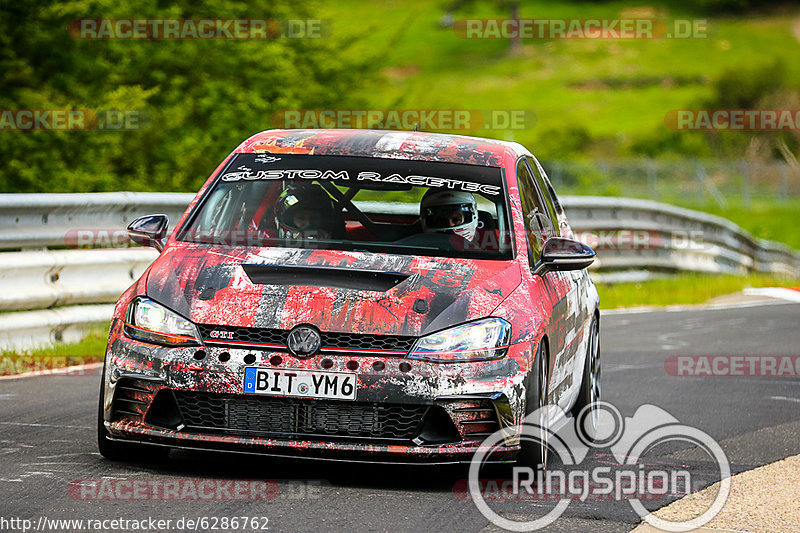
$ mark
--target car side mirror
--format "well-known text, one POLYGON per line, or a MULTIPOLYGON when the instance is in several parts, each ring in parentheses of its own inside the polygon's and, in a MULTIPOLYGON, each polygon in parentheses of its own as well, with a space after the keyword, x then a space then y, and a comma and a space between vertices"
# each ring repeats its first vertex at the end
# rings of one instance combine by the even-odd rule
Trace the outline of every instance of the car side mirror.
POLYGON ((154 214, 140 217, 129 224, 127 228, 127 232, 129 237, 133 242, 142 246, 151 246, 159 251, 163 250, 169 222, 169 217, 164 214, 154 214))
POLYGON ((569 271, 585 269, 591 265, 595 259, 596 253, 588 246, 578 241, 560 237, 552 237, 545 242, 542 252, 542 265, 544 270, 553 271, 569 271))

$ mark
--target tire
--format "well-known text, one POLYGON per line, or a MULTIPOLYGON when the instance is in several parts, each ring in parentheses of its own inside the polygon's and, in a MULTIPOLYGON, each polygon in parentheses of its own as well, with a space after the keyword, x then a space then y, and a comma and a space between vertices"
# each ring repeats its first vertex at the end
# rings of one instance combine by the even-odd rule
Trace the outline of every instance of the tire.
MULTIPOLYGON (((547 392, 548 377, 547 350, 542 341, 537 350, 532 367, 525 382, 526 388, 526 404, 525 409, 526 417, 535 412, 547 404, 547 392)), ((546 470, 549 452, 548 446, 549 436, 546 418, 540 416, 538 420, 530 422, 538 425, 538 438, 521 438, 520 452, 517 463, 538 470, 546 470)), ((541 409, 539 413, 543 416, 545 410, 541 409)))
POLYGON ((157 462, 166 458, 169 453, 169 448, 116 442, 109 439, 109 435, 104 424, 104 402, 105 364, 101 378, 98 409, 97 430, 97 439, 98 449, 101 455, 105 458, 114 461, 142 461, 157 462))
POLYGON ((576 430, 589 441, 594 441, 597 433, 599 422, 599 412, 595 405, 601 400, 601 366, 599 344, 599 325, 597 317, 593 317, 589 332, 589 339, 582 377, 581 387, 576 402, 571 411, 576 423, 576 430))

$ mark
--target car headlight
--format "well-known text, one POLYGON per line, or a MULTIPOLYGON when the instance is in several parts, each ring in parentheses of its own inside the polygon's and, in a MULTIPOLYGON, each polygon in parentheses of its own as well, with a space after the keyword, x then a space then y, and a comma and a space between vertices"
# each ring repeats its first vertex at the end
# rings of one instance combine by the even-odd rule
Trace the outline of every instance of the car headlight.
POLYGON ((507 321, 500 318, 487 318, 481 320, 461 325, 422 337, 417 341, 408 357, 410 358, 440 362, 463 362, 496 359, 504 357, 508 351, 511 333, 511 326, 507 321))
POLYGON ((124 327, 126 335, 136 340, 170 346, 188 346, 200 344, 199 333, 193 323, 162 305, 147 298, 140 297, 133 300, 128 308, 124 327))

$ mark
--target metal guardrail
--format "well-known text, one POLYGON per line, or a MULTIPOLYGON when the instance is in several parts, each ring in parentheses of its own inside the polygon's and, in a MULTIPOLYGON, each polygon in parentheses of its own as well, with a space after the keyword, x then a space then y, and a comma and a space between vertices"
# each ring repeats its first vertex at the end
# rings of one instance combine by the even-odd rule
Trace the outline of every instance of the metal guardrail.
POLYGON ((124 230, 128 223, 138 216, 151 213, 166 213, 174 224, 195 195, 191 193, 151 193, 113 192, 109 193, 47 194, 0 194, 0 250, 61 247, 76 243, 81 245, 81 231, 97 236, 99 231, 109 231, 108 238, 114 238, 110 231, 124 230))
POLYGON ((115 302, 123 291, 135 281, 159 254, 152 248, 123 248, 119 249, 34 251, 0 253, 0 311, 12 311, 50 308, 63 305, 115 302))
POLYGON ((5 350, 16 349, 26 349, 37 346, 59 342, 76 342, 83 338, 86 332, 102 325, 107 326, 114 309, 114 304, 104 304, 102 305, 84 305, 24 312, 0 314, 0 348, 5 350))
MULTIPOLYGON (((0 313, 0 347, 24 347, 63 338, 65 333, 108 320, 113 306, 85 305, 113 302, 144 270, 158 254, 149 248, 69 249, 52 250, 48 248, 107 246, 124 242, 126 225, 137 216, 154 212, 167 213, 174 225, 195 194, 190 193, 140 193, 122 192, 79 194, 0 194, 0 251, 0 282, 0 311, 26 311, 22 313, 0 313)), ((800 275, 800 254, 781 244, 756 239, 731 222, 716 216, 646 200, 610 197, 563 197, 562 202, 577 238, 596 248, 599 257, 592 269, 596 272, 640 271, 646 269, 727 273, 741 274, 753 271, 800 275)), ((414 210, 414 206, 398 204, 395 210, 414 210)))
POLYGON ((609 271, 636 269, 741 274, 749 272, 768 272, 793 276, 800 276, 800 254, 782 244, 755 238, 735 224, 721 217, 647 200, 611 197, 580 197, 565 197, 563 203, 572 227, 579 239, 596 248, 598 256, 594 269, 609 271))

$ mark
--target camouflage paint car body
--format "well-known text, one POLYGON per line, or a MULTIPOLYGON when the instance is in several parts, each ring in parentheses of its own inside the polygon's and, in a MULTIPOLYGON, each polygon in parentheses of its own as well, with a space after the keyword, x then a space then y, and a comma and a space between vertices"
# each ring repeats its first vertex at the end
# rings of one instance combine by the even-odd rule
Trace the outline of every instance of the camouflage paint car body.
MULTIPOLYGON (((174 230, 160 256, 116 304, 107 350, 102 417, 110 437, 122 441, 142 441, 180 447, 216 449, 307 457, 434 462, 467 461, 487 433, 502 425, 511 435, 497 459, 513 459, 519 448, 515 435, 525 414, 525 380, 540 342, 547 342, 550 350, 550 400, 567 408, 574 402, 580 382, 589 324, 598 307, 598 297, 586 271, 533 274, 528 264, 526 239, 515 174, 518 159, 531 154, 518 144, 441 134, 352 130, 278 130, 259 133, 240 144, 235 153, 306 154, 425 160, 500 167, 504 170, 513 224, 515 255, 511 261, 458 259, 329 250, 210 245, 178 241, 174 230), (273 368, 319 370, 325 357, 334 363, 326 370, 347 372, 348 361, 358 363, 358 403, 441 406, 459 435, 451 442, 430 443, 420 438, 401 444, 348 439, 283 438, 187 431, 178 423, 160 425, 149 422, 154 395, 163 390, 243 395, 242 372, 249 354, 255 355, 255 364, 273 368), (299 324, 311 324, 323 332, 417 337, 480 318, 500 316, 512 324, 512 343, 505 358, 490 361, 455 363, 427 362, 379 352, 356 353, 346 347, 307 359, 295 359, 284 350, 232 345, 206 336, 203 347, 163 347, 131 339, 122 331, 128 305, 136 296, 147 296, 201 325, 288 330, 299 324), (325 287, 253 284, 241 264, 312 265, 405 273, 409 279, 385 292, 325 287), (121 377, 132 383, 120 405, 116 389, 121 377), (207 354, 201 362, 194 358, 199 348, 207 354), (422 313, 413 305, 421 299, 426 302, 422 313), (219 360, 223 352, 231 355, 228 361, 219 360), (282 361, 274 368, 274 355, 282 361)), ((179 229, 225 165, 224 161, 205 184, 175 227, 179 229)), ((561 236, 572 236, 566 217, 558 215, 561 236)))

